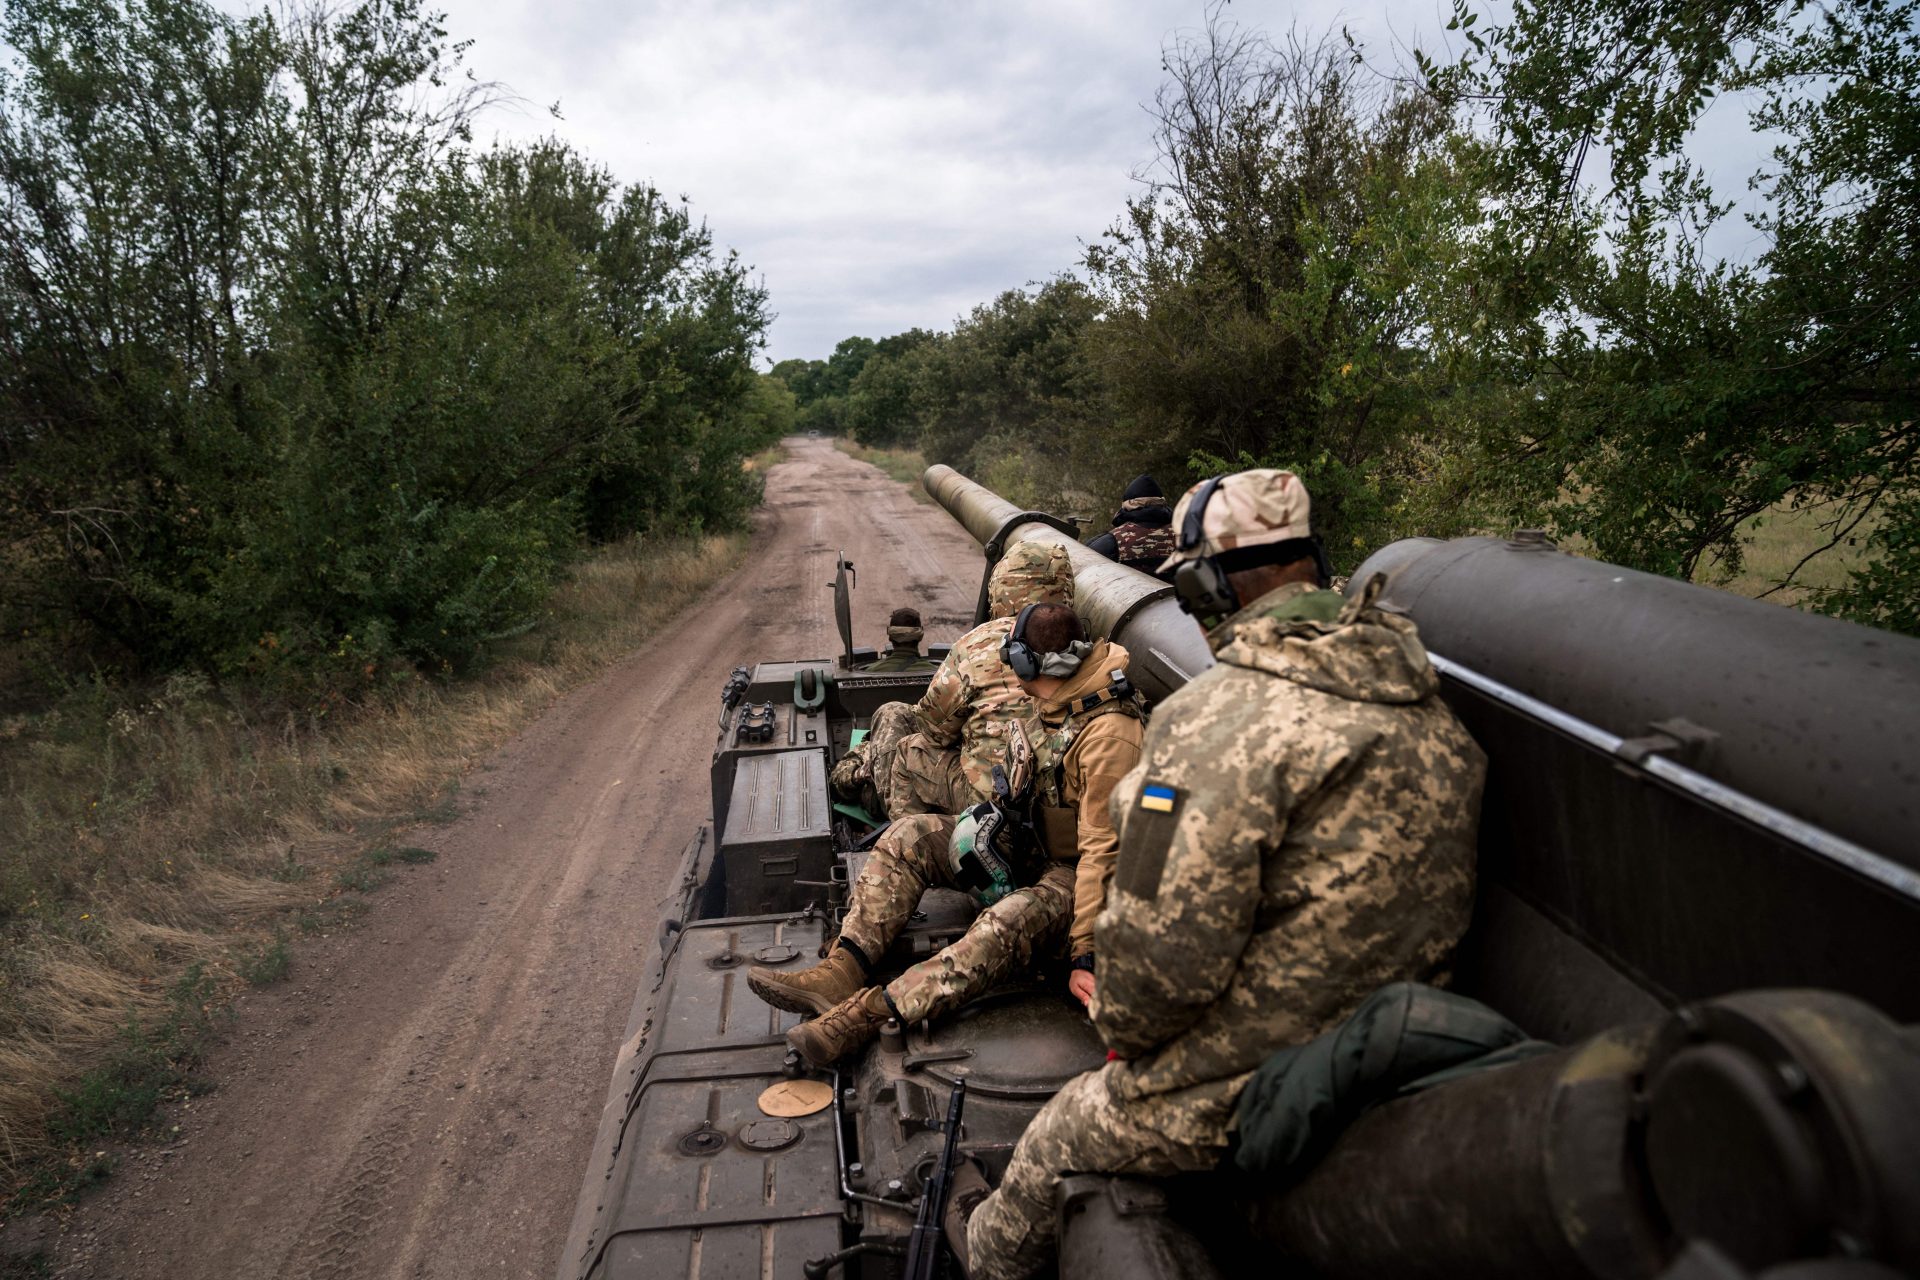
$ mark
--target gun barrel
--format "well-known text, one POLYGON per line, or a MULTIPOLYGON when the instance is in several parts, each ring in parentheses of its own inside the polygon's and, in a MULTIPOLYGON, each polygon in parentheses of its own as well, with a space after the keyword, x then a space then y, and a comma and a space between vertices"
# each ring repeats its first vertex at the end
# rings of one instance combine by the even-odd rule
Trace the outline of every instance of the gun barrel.
POLYGON ((1152 700, 1162 699, 1214 663, 1203 632, 1195 621, 1180 608, 1171 587, 1153 577, 1104 558, 1074 537, 944 465, 929 466, 921 479, 926 491, 996 558, 1004 546, 1029 539, 1065 547, 1075 572, 1075 605, 1092 632, 1123 645, 1131 655, 1130 679, 1152 700))

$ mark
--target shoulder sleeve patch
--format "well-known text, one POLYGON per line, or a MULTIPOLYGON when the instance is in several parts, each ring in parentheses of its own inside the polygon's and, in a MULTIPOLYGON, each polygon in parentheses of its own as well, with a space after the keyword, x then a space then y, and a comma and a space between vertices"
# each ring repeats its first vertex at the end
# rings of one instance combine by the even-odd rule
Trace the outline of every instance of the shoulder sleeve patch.
POLYGON ((1177 828, 1177 813, 1182 797, 1180 790, 1162 783, 1147 782, 1142 786, 1134 807, 1125 824, 1115 862, 1115 887, 1136 897, 1150 899, 1157 897, 1164 869, 1177 828))
POLYGON ((1170 814, 1174 812, 1177 804, 1178 794, 1176 788, 1156 783, 1148 783, 1142 786, 1138 803, 1141 808, 1153 812, 1170 814))

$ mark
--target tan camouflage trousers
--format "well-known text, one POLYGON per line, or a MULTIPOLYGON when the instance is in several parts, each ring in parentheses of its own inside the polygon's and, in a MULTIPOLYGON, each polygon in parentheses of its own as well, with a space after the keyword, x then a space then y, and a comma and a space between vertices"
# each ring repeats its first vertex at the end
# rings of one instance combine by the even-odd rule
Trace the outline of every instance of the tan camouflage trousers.
POLYGON ((1056 1189, 1066 1174, 1099 1173, 1155 1177, 1214 1168, 1226 1154, 1226 1127, 1222 1123, 1215 1143, 1191 1144, 1167 1135, 1159 1113, 1178 1105, 1170 1099, 1152 1097, 1131 1103, 1114 1100, 1108 1089, 1108 1068, 1083 1074, 1068 1083, 1037 1114, 1020 1139, 1001 1185, 973 1211, 968 1221, 968 1280, 1025 1280, 1050 1264, 1057 1249, 1056 1189))
MULTIPOLYGON (((1021 889, 980 912, 964 935, 888 984, 887 994, 903 1021, 912 1022, 941 1017, 1033 965, 1035 956, 1062 949, 1073 917, 1075 874, 1071 864, 1051 865, 1036 884, 1021 889)), ((946 850, 957 820, 947 815, 923 814, 896 821, 879 840, 854 886, 842 934, 876 962, 905 926, 927 888, 954 888, 946 850)))
POLYGON ((877 816, 897 818, 920 813, 956 814, 979 800, 965 779, 957 749, 936 747, 919 730, 912 703, 884 703, 872 717, 867 739, 836 762, 832 775, 833 790, 841 799, 861 804, 877 816))

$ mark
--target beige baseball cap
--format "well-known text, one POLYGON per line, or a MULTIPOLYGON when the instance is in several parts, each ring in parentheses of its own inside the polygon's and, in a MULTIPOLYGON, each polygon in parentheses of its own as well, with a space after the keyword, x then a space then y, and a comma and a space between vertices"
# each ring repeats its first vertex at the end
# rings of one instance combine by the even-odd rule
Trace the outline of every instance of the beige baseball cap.
POLYGON ((1234 473, 1195 485, 1182 496, 1173 513, 1172 526, 1177 550, 1159 567, 1163 572, 1183 562, 1232 550, 1310 537, 1310 497, 1302 479, 1288 470, 1260 468, 1234 473), (1201 492, 1213 486, 1202 513, 1200 542, 1184 547, 1188 514, 1201 492))

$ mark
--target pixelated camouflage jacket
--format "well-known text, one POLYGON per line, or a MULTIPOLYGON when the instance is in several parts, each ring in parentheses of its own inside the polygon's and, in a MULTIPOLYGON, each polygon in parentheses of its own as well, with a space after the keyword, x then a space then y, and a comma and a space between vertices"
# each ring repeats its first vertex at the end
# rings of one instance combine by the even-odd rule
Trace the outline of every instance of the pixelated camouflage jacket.
POLYGON ((1116 788, 1111 805, 1121 839, 1108 904, 1096 923, 1097 987, 1091 1015, 1106 1044, 1126 1061, 1109 1074, 1118 1097, 1167 1095, 1185 1140, 1220 1141, 1247 1076, 1275 1049, 1306 1041, 1346 1017, 1373 991, 1391 981, 1441 979, 1471 911, 1484 755, 1438 696, 1438 680, 1411 621, 1373 607, 1379 581, 1354 602, 1296 584, 1268 594, 1211 632, 1219 663, 1160 704, 1146 735, 1143 763, 1116 788))
POLYGON ((1108 811, 1112 790, 1140 762, 1144 725, 1135 700, 1084 708, 1084 699, 1108 690, 1114 673, 1127 671, 1131 657, 1123 646, 1103 639, 1096 642, 1073 677, 1036 706, 1043 733, 1033 741, 1042 802, 1066 805, 1074 812, 1077 866, 1070 954, 1077 957, 1094 953, 1094 922, 1104 906, 1119 841, 1108 811))
POLYGON ((1015 621, 1009 616, 990 620, 972 629, 956 642, 931 679, 914 711, 922 733, 935 747, 958 747, 962 770, 972 790, 983 800, 992 797, 992 766, 1006 759, 1008 738, 1016 722, 1027 726, 1030 738, 1038 734, 1035 701, 1025 693, 1011 669, 1000 660, 999 652, 1015 621))

